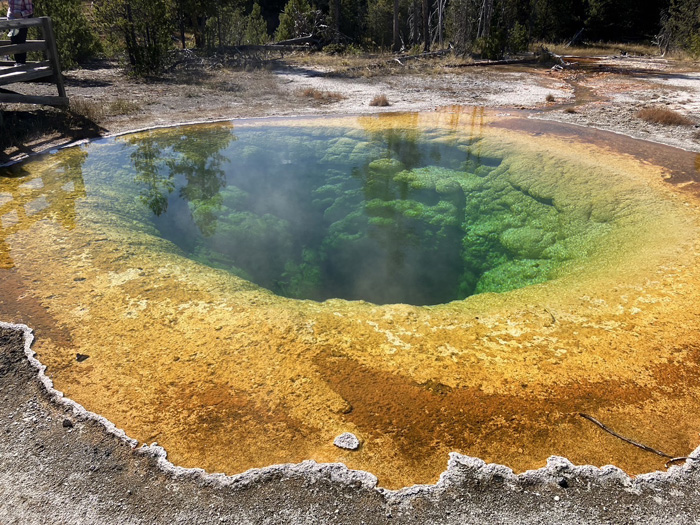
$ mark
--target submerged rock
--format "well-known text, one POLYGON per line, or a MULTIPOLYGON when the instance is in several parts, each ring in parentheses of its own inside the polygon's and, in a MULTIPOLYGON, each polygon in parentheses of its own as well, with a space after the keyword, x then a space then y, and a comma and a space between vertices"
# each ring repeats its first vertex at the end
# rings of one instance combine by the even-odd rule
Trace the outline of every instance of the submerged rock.
POLYGON ((356 450, 360 447, 360 442, 358 438, 353 434, 349 432, 345 432, 339 436, 334 439, 334 445, 340 448, 350 450, 356 450))

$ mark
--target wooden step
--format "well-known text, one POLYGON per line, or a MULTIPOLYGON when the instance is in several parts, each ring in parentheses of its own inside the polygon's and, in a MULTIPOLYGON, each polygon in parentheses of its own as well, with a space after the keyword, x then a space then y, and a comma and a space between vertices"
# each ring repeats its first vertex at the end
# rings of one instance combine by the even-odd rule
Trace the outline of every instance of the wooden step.
POLYGON ((35 104, 55 106, 66 106, 70 103, 68 97, 52 96, 34 96, 0 92, 0 103, 20 103, 35 104))
POLYGON ((30 42, 22 44, 16 44, 4 45, 0 46, 0 55, 14 54, 32 51, 45 51, 47 47, 46 42, 40 41, 42 42, 30 42))
POLYGON ((45 61, 16 65, 10 61, 12 57, 0 60, 0 86, 8 84, 49 80, 57 85, 58 96, 54 97, 23 95, 0 88, 0 102, 11 103, 27 103, 51 105, 65 105, 69 103, 65 90, 52 23, 49 17, 12 20, 0 17, 0 55, 15 55, 19 53, 41 51, 46 55, 45 61), (7 40, 7 31, 26 27, 41 27, 41 35, 44 40, 29 40, 21 44, 13 44, 7 40))
POLYGON ((42 67, 34 67, 22 70, 16 67, 0 70, 0 85, 10 84, 20 82, 25 82, 41 78, 50 77, 54 75, 53 69, 47 65, 42 67))

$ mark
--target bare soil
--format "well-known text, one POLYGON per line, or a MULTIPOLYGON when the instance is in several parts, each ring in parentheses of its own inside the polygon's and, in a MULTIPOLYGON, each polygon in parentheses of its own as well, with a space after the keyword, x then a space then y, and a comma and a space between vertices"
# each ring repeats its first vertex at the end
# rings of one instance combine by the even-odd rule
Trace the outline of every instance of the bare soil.
MULTIPOLYGON (((174 468, 157 446, 139 449, 94 414, 87 413, 50 390, 26 354, 28 333, 16 327, 0 326, 0 524, 77 523, 680 523, 696 523, 700 510, 700 462, 690 460, 683 466, 631 479, 615 468, 574 467, 561 458, 551 460, 547 468, 517 476, 503 468, 454 454, 439 484, 392 492, 377 488, 372 475, 352 472, 339 465, 323 466, 312 463, 253 471, 233 478, 174 468)), ((474 67, 441 60, 398 62, 377 59, 344 63, 343 59, 315 63, 306 56, 291 57, 251 70, 188 56, 169 74, 145 81, 129 78, 112 62, 97 62, 82 69, 66 72, 67 91, 72 103, 70 111, 27 105, 1 105, 0 163, 13 161, 78 140, 156 126, 225 119, 318 114, 353 114, 389 111, 428 111, 447 106, 486 106, 521 112, 533 118, 600 128, 700 153, 700 69, 650 57, 610 57, 583 60, 557 71, 543 65, 474 67), (644 107, 667 107, 685 116, 695 124, 688 126, 667 126, 645 122, 636 115, 644 107), (390 106, 369 106, 372 99, 384 94, 390 106), (328 95, 307 96, 305 89, 328 95)), ((11 86, 24 93, 53 94, 55 87, 47 83, 11 86)))

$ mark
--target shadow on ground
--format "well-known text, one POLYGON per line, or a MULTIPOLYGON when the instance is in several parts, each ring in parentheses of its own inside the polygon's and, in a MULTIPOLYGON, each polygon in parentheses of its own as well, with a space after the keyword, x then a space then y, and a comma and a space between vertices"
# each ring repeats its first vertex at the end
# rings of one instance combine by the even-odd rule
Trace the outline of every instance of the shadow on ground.
POLYGON ((98 137, 104 130, 96 123, 88 118, 68 110, 44 107, 38 107, 34 109, 25 109, 17 104, 10 107, 21 109, 0 110, 0 164, 4 163, 45 150, 49 145, 64 144, 84 139, 98 137))

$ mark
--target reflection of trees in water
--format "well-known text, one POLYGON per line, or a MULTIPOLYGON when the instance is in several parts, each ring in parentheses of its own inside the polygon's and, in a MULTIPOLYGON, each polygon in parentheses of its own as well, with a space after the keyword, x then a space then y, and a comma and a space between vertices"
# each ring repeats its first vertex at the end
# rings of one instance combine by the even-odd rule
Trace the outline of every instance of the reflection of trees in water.
POLYGON ((86 196, 82 168, 88 154, 86 149, 77 147, 63 151, 57 164, 31 174, 24 168, 20 168, 20 176, 0 177, 0 262, 0 268, 8 269, 14 266, 11 256, 11 246, 7 239, 20 231, 28 229, 38 222, 45 219, 53 220, 69 231, 74 229, 77 223, 76 202, 86 196))
MULTIPOLYGON (((397 120, 394 116, 377 126, 378 117, 361 118, 360 122, 373 143, 380 144, 384 153, 381 159, 368 159, 368 163, 353 175, 362 182, 364 216, 363 235, 337 235, 334 250, 326 249, 331 259, 349 253, 360 253, 365 261, 376 261, 359 275, 353 270, 358 267, 344 266, 355 275, 345 275, 344 282, 362 282, 363 290, 346 292, 351 296, 356 294, 379 302, 408 301, 420 304, 440 302, 461 298, 470 293, 471 289, 459 291, 457 284, 463 280, 464 262, 461 254, 465 208, 467 196, 450 170, 461 171, 472 155, 471 146, 478 139, 473 135, 481 133, 483 110, 465 114, 460 110, 449 113, 448 130, 440 127, 438 140, 432 140, 431 131, 420 127, 419 115, 406 115, 397 120), (376 291, 386 289, 385 297, 378 297, 376 291), (385 287, 388 282, 395 283, 392 290, 385 287), (464 133, 468 126, 470 133, 464 133)), ((351 229, 357 230, 356 220, 351 229)))
POLYGON ((135 180, 143 186, 140 195, 141 201, 148 206, 155 215, 160 216, 168 210, 169 196, 176 187, 175 178, 182 176, 186 181, 179 191, 179 196, 190 203, 194 221, 204 235, 211 235, 215 227, 215 217, 214 212, 218 204, 217 198, 219 191, 225 186, 225 174, 222 165, 229 160, 220 152, 236 139, 232 132, 233 124, 217 124, 219 125, 174 133, 170 130, 163 132, 158 131, 126 138, 126 142, 136 148, 131 154, 131 160, 136 172, 135 180))
MULTIPOLYGON (((501 266, 515 275, 523 266, 535 276, 527 281, 538 282, 548 267, 534 251, 517 264, 505 267, 512 257, 504 242, 521 249, 529 238, 547 237, 548 231, 523 227, 529 215, 542 227, 550 208, 512 188, 493 171, 502 160, 482 154, 483 109, 447 115, 449 126, 421 127, 420 116, 412 115, 385 121, 372 117, 359 119, 366 135, 336 131, 244 130, 238 139, 223 127, 173 133, 154 133, 134 140, 131 158, 142 188, 141 198, 156 215, 168 214, 154 222, 161 233, 200 262, 229 271, 285 296, 322 300, 332 297, 368 300, 379 303, 434 304, 462 298, 475 292, 485 273, 501 266), (231 156, 232 168, 223 171, 224 151, 231 156), (511 217, 509 205, 521 210, 520 215, 511 217), (232 140, 240 140, 235 146, 228 147, 232 140)), ((489 274, 490 282, 500 280, 500 274, 489 274)))
MULTIPOLYGON (((246 196, 230 209, 230 188, 221 193, 225 196, 216 233, 197 254, 198 259, 219 266, 230 256, 232 271, 283 295, 322 300, 331 296, 385 302, 437 303, 459 298, 472 291, 474 285, 459 288, 465 271, 461 254, 466 196, 459 182, 474 137, 462 130, 472 125, 473 132, 480 132, 482 123, 478 113, 450 115, 450 129, 421 129, 419 115, 408 115, 398 118, 362 117, 358 120, 365 133, 364 140, 332 133, 320 141, 314 132, 301 139, 292 136, 290 141, 253 157, 246 154, 245 166, 239 173, 256 173, 255 177, 228 181, 241 188, 246 196), (287 151, 287 157, 296 158, 294 143, 314 153, 305 163, 283 163, 284 180, 277 179, 281 161, 272 151, 287 151), (282 212, 294 204, 282 204, 297 198, 305 203, 296 203, 298 215, 291 217, 282 212), (300 215, 314 216, 301 230, 292 225, 300 215), (261 192, 275 203, 273 209, 261 204, 261 192), (283 197, 276 192, 291 180, 296 180, 283 197)), ((285 138, 273 134, 267 141, 276 144, 285 138)))
MULTIPOLYGON (((394 115, 383 115, 368 117, 359 117, 358 122, 365 131, 370 141, 381 145, 385 156, 397 160, 409 169, 418 166, 423 161, 426 151, 419 148, 418 143, 423 134, 418 125, 418 114, 408 114, 397 120, 394 115), (377 126, 378 119, 382 123, 377 126)), ((367 159, 371 161, 376 159, 367 159)))

